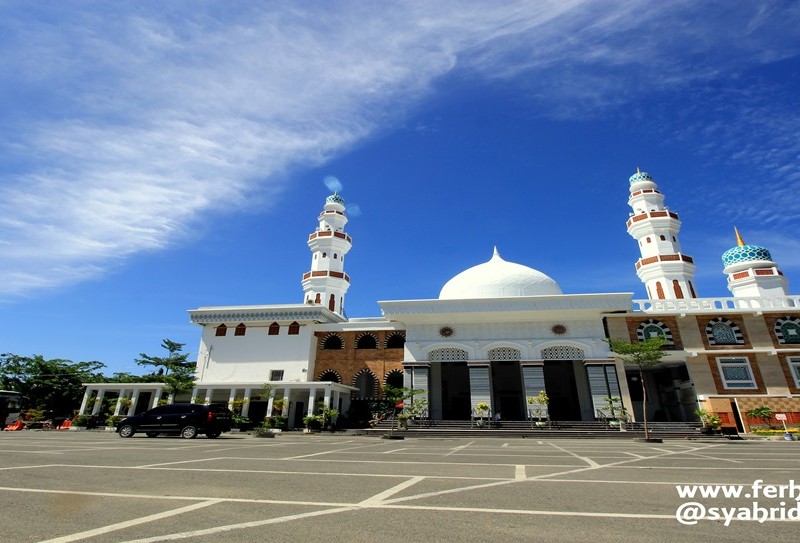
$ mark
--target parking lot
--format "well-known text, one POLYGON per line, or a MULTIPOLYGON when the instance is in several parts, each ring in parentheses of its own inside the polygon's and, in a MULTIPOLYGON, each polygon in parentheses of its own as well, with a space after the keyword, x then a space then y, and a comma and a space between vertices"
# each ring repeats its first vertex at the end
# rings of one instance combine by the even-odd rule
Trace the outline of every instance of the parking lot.
POLYGON ((669 441, 653 444, 617 440, 455 439, 409 439, 398 441, 359 436, 286 433, 274 439, 260 439, 241 434, 226 434, 216 440, 166 437, 122 439, 109 431, 25 431, 0 434, 0 498, 5 515, 0 540, 11 542, 130 542, 185 541, 189 542, 298 541, 354 542, 507 541, 797 541, 798 522, 745 520, 747 511, 774 508, 773 517, 797 505, 796 496, 757 496, 751 485, 787 485, 800 479, 800 444, 792 442, 669 441), (693 526, 676 521, 676 509, 689 500, 710 508, 729 508, 736 518, 697 521, 693 526), (679 497, 676 485, 745 485, 740 498, 679 497))

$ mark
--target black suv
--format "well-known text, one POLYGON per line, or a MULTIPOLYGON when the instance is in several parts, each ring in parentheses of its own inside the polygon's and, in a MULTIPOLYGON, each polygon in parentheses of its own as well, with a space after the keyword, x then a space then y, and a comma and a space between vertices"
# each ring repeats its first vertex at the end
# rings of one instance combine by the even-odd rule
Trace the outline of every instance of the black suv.
POLYGON ((140 414, 122 419, 117 425, 116 430, 120 437, 128 438, 133 436, 136 432, 143 432, 149 437, 155 437, 162 433, 177 434, 184 438, 193 439, 199 434, 205 434, 207 438, 217 438, 221 433, 231 431, 232 413, 226 406, 213 404, 209 405, 185 403, 183 404, 172 404, 160 406, 140 414))

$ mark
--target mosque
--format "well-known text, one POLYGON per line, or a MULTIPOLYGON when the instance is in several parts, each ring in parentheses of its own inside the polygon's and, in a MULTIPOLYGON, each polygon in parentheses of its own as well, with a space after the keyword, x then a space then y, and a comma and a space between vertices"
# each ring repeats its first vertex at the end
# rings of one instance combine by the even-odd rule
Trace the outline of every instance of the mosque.
MULTIPOLYGON (((202 329, 192 401, 240 403, 243 414, 256 421, 278 410, 295 428, 322 403, 355 420, 369 419, 369 403, 383 398, 384 385, 403 386, 419 392, 406 403, 420 402, 429 420, 470 420, 482 402, 505 420, 524 420, 531 416, 530 399, 544 390, 550 399, 545 414, 554 421, 594 420, 608 416, 608 398, 619 398, 632 419, 642 421, 643 399, 639 371, 626 366, 608 349, 607 337, 632 342, 659 335, 666 341, 663 364, 645 372, 648 418, 659 421, 696 421, 695 409, 702 408, 721 417, 723 425, 749 431, 746 411, 766 405, 787 416, 788 422, 800 423, 800 296, 789 296, 786 279, 766 248, 746 244, 736 231, 737 245, 721 255, 731 298, 698 298, 693 283, 695 267, 692 257, 683 253, 678 237, 681 224, 678 214, 664 206, 665 198, 650 175, 639 171, 630 177, 628 232, 641 249, 634 269, 646 288, 648 300, 633 300, 631 293, 564 294, 555 280, 529 266, 505 261, 496 249, 489 260, 459 273, 443 286, 437 299, 380 301, 381 317, 346 318, 344 309, 350 278, 345 270, 345 258, 352 246, 344 198, 335 193, 327 198, 307 243, 312 255, 310 269, 302 277, 303 298, 300 304, 202 307, 188 311, 190 320, 202 329)), ((115 393, 131 402, 117 402, 116 414, 126 405, 131 414, 157 404, 164 385, 142 384, 88 384, 82 412, 91 396, 115 393)))

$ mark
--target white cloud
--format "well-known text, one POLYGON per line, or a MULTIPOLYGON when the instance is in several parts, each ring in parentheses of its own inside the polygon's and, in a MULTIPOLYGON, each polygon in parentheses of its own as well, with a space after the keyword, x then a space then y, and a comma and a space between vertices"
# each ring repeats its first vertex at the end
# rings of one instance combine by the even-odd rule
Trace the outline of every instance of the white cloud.
POLYGON ((696 4, 637 2, 602 3, 559 0, 551 2, 280 3, 171 3, 167 6, 118 4, 18 5, 2 8, 5 50, 0 69, 16 77, 1 84, 0 95, 7 107, 0 119, 8 127, 0 144, 8 160, 0 190, 0 242, 6 262, 0 271, 0 295, 15 295, 98 276, 130 254, 163 248, 180 236, 202 211, 242 206, 256 193, 279 190, 278 175, 295 165, 317 165, 397 121, 406 109, 428 93, 438 77, 461 68, 483 77, 522 79, 534 98, 551 105, 548 114, 562 116, 588 115, 656 88, 706 78, 736 62, 758 63, 794 53, 763 30, 783 20, 762 6, 725 6, 724 23, 737 32, 729 39, 695 19, 696 4), (706 55, 707 60, 694 65, 679 58, 688 51, 690 55, 706 55))

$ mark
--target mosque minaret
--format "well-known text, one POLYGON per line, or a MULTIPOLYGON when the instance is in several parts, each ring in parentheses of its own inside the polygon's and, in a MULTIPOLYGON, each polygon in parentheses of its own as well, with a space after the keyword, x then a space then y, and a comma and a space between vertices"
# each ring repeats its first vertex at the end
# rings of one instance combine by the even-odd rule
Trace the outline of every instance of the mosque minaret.
POLYGON ((722 259, 725 266, 724 271, 728 276, 728 288, 735 297, 749 297, 772 298, 788 296, 787 286, 788 282, 773 260, 770 253, 765 247, 746 244, 736 228, 734 229, 738 245, 728 250, 723 254, 722 259))
POLYGON ((677 237, 681 226, 678 215, 664 206, 664 195, 660 193, 653 179, 648 173, 639 171, 637 167, 637 172, 630 177, 630 196, 628 202, 633 210, 627 222, 627 232, 638 241, 641 257, 635 264, 637 275, 645 283, 648 299, 680 299, 697 297, 692 281, 695 269, 692 257, 683 254, 677 237))
POLYGON ((302 285, 305 303, 322 305, 336 313, 344 315, 344 298, 350 284, 350 278, 344 271, 344 258, 351 248, 352 240, 343 230, 348 221, 345 211, 344 199, 338 193, 327 197, 325 205, 318 219, 319 225, 309 237, 307 244, 312 253, 311 269, 303 275, 302 285))

